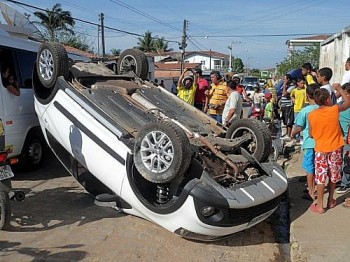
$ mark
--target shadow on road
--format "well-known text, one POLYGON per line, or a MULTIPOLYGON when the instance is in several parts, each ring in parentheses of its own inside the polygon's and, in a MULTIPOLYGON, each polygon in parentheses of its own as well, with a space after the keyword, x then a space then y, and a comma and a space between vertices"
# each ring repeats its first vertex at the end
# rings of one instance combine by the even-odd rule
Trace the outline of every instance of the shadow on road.
POLYGON ((29 192, 26 199, 22 202, 11 202, 12 216, 12 227, 9 231, 22 232, 29 232, 44 231, 67 225, 76 224, 78 221, 78 227, 88 223, 106 218, 115 218, 125 216, 123 213, 119 213, 114 209, 106 207, 99 207, 93 204, 93 198, 78 187, 60 187, 51 189, 47 189, 37 192, 29 192))
MULTIPOLYGON (((33 258, 32 262, 45 261, 64 261, 68 258, 72 259, 75 261, 80 261, 85 258, 87 253, 83 251, 75 251, 55 252, 51 252, 47 250, 43 249, 36 248, 22 247, 18 247, 22 244, 19 242, 0 241, 0 245, 1 249, 0 250, 4 250, 6 253, 2 254, 3 261, 8 260, 5 258, 10 256, 15 253, 29 256, 33 258)), ((67 246, 53 248, 56 249, 68 249, 80 247, 82 245, 77 245, 73 247, 67 246)))

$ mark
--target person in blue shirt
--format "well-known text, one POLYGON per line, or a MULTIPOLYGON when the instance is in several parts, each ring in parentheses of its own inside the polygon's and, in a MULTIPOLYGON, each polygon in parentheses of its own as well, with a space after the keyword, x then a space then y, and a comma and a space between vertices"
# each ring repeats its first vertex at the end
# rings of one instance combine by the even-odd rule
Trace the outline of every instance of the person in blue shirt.
MULTIPOLYGON (((336 189, 336 193, 338 194, 342 194, 348 192, 350 189, 350 151, 350 146, 347 141, 350 122, 350 108, 346 110, 341 112, 340 113, 339 121, 343 132, 344 138, 344 139, 346 143, 343 148, 343 171, 341 183, 340 187, 336 189)), ((350 83, 345 83, 342 87, 347 93, 349 97, 350 94, 350 83)), ((349 202, 349 206, 350 208, 350 204, 349 202)))
POLYGON ((309 123, 308 118, 308 114, 319 107, 315 102, 314 97, 314 91, 320 88, 318 84, 314 83, 307 86, 306 90, 307 98, 308 96, 309 105, 303 108, 299 113, 295 121, 295 124, 292 130, 291 136, 294 137, 301 132, 303 133, 303 149, 304 157, 302 165, 303 168, 306 172, 307 181, 308 189, 308 194, 313 201, 315 198, 315 181, 314 177, 315 169, 315 153, 314 149, 315 147, 315 143, 314 139, 310 137, 309 132, 309 123))

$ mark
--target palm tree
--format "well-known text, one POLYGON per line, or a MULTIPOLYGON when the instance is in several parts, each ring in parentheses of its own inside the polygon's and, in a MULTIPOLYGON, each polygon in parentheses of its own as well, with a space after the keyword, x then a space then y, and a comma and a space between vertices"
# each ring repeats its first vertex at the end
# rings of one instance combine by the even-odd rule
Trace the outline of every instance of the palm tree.
POLYGON ((138 43, 138 49, 142 50, 140 51, 149 52, 156 51, 154 47, 154 40, 150 31, 146 31, 143 37, 139 37, 138 40, 137 45, 138 43))
POLYGON ((60 4, 56 3, 53 7, 52 10, 46 9, 46 11, 44 12, 34 12, 34 15, 40 19, 41 21, 39 24, 43 27, 46 32, 46 36, 49 40, 53 41, 57 41, 57 32, 61 31, 65 31, 70 33, 74 36, 74 32, 71 28, 67 27, 69 26, 73 27, 75 24, 75 22, 71 15, 72 14, 68 11, 63 11, 60 4))
POLYGON ((154 40, 154 47, 157 53, 162 53, 172 51, 173 49, 168 47, 168 43, 169 42, 165 41, 164 37, 160 38, 156 38, 158 39, 154 40))

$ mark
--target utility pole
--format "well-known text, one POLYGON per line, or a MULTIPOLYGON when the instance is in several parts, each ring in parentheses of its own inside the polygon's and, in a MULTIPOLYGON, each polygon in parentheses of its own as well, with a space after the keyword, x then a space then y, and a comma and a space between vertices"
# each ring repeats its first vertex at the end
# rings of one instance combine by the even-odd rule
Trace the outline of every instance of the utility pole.
POLYGON ((184 66, 185 54, 185 49, 187 46, 186 39, 187 41, 187 29, 188 21, 186 20, 184 20, 183 26, 183 30, 182 41, 180 47, 182 56, 181 57, 181 74, 184 70, 184 66))
POLYGON ((104 14, 102 13, 100 14, 101 28, 101 38, 102 42, 101 40, 102 48, 102 57, 105 57, 105 43, 104 28, 104 14))
POLYGON ((211 50, 210 48, 209 55, 209 60, 210 58, 209 65, 209 69, 211 70, 212 69, 211 65, 212 59, 212 55, 211 50))
POLYGON ((230 49, 229 64, 229 72, 232 72, 232 56, 233 42, 231 42, 229 47, 228 48, 230 49))
POLYGON ((233 41, 235 42, 230 42, 230 46, 227 47, 230 49, 229 65, 229 68, 231 72, 236 69, 234 65, 235 64, 233 54, 233 44, 238 44, 236 43, 240 44, 242 42, 238 41, 233 41))

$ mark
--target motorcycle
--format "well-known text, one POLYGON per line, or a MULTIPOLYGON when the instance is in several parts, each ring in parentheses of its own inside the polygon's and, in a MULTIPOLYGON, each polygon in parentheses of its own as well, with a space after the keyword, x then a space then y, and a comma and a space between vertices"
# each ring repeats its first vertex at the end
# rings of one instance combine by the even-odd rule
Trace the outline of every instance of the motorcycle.
POLYGON ((24 200, 25 196, 24 192, 19 190, 12 190, 11 179, 14 175, 10 166, 10 165, 18 162, 18 160, 14 158, 15 159, 7 159, 7 151, 0 151, 0 230, 5 230, 10 227, 11 213, 10 204, 10 200, 15 200, 20 201, 24 200))
POLYGON ((255 103, 252 108, 252 112, 250 118, 254 118, 258 120, 262 120, 263 119, 264 111, 263 104, 261 103, 255 103))

